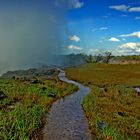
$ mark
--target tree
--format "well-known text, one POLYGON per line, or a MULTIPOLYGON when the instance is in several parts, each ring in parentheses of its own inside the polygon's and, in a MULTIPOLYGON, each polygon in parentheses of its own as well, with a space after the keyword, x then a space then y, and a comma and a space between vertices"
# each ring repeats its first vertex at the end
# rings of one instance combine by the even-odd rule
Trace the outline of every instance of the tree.
POLYGON ((85 59, 86 63, 92 63, 93 61, 93 56, 91 55, 87 56, 85 59))
POLYGON ((95 61, 93 62, 97 63, 101 62, 103 59, 103 55, 99 54, 95 56, 95 61))
POLYGON ((110 59, 113 57, 111 52, 105 52, 104 54, 104 58, 103 62, 105 63, 109 63, 110 59))

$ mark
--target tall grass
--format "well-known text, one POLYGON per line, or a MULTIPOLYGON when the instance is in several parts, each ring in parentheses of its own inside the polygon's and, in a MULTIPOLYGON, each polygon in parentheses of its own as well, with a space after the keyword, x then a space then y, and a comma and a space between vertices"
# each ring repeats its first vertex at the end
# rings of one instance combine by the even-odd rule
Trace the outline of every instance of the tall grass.
POLYGON ((107 138, 111 138, 114 140, 136 139, 140 139, 140 131, 139 133, 140 127, 140 117, 139 119, 140 114, 139 110, 140 106, 139 102, 140 100, 137 94, 133 91, 124 87, 120 86, 110 86, 112 87, 108 87, 107 92, 104 91, 98 87, 93 87, 92 92, 86 97, 85 98, 83 102, 83 107, 85 111, 87 117, 89 121, 89 125, 92 133, 93 132, 97 137, 107 138), (105 129, 102 132, 98 127, 98 122, 104 122, 106 125, 105 129), (120 116, 117 112, 123 112, 125 116, 120 116))
POLYGON ((70 68, 66 69, 67 75, 72 79, 77 80, 84 83, 88 85, 89 83, 93 85, 97 85, 114 84, 120 84, 134 86, 139 86, 140 84, 140 65, 138 64, 123 65, 103 64, 85 64, 87 65, 82 65, 78 67, 74 68, 70 68))
POLYGON ((70 78, 90 86, 92 90, 90 94, 86 96, 83 102, 83 106, 86 115, 88 119, 90 129, 93 135, 95 135, 97 139, 114 140, 130 140, 134 139, 136 140, 140 139, 140 104, 140 100, 139 96, 131 87, 140 85, 140 65, 121 65, 101 64, 85 64, 87 65, 82 65, 74 68, 70 68, 66 69, 67 74, 70 78), (103 123, 105 124, 105 128, 102 130, 99 128, 98 123, 103 123), (125 115, 119 115, 119 111, 120 112, 125 115))
POLYGON ((39 128, 43 125, 42 120, 45 115, 49 110, 52 104, 55 100, 64 96, 70 94, 78 88, 73 85, 67 84, 58 80, 56 81, 58 82, 54 82, 54 80, 46 80, 44 81, 45 85, 43 84, 31 84, 28 82, 22 82, 18 80, 4 79, 0 79, 0 90, 1 90, 8 96, 5 99, 0 101, 0 140, 28 140, 32 138, 37 140, 37 135, 36 133, 39 128), (48 92, 52 92, 56 94, 56 97, 53 98, 48 96, 48 92))

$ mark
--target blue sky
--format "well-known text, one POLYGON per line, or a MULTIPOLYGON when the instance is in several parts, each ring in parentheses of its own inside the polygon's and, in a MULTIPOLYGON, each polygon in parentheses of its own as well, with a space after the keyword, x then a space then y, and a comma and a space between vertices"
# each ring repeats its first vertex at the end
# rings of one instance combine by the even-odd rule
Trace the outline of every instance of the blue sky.
POLYGON ((101 51, 112 51, 113 54, 118 55, 136 54, 140 54, 140 1, 138 0, 74 0, 76 5, 76 1, 80 5, 81 2, 81 6, 74 8, 70 9, 67 16, 69 33, 68 52, 70 53, 74 52, 75 53, 84 52, 94 54, 101 51), (79 41, 73 41, 75 40, 70 38, 75 37, 79 37, 79 41))

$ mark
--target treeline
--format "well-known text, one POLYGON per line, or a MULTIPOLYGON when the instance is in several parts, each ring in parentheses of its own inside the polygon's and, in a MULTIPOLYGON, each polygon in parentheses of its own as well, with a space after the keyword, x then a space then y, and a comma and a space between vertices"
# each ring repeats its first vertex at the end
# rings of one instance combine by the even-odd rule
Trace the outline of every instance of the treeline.
POLYGON ((121 64, 121 62, 131 60, 136 60, 136 61, 140 60, 140 55, 130 55, 122 56, 124 55, 120 56, 115 56, 110 52, 105 52, 95 55, 88 55, 83 53, 77 54, 73 54, 65 55, 61 56, 61 60, 63 60, 62 63, 66 66, 73 66, 82 64, 87 63, 111 63, 115 61, 117 62, 118 60, 121 64))

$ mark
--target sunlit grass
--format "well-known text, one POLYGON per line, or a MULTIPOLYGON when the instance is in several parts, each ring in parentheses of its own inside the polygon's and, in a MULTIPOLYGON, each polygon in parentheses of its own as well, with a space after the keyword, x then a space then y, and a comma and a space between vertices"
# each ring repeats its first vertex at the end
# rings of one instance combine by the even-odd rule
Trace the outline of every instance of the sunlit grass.
POLYGON ((78 67, 72 68, 68 68, 66 71, 70 78, 83 83, 91 87, 92 90, 90 94, 86 96, 83 102, 83 106, 86 115, 88 119, 90 129, 93 135, 95 135, 97 139, 116 140, 135 140, 140 139, 140 102, 140 98, 138 94, 130 86, 136 86, 140 85, 140 65, 121 65, 99 64, 87 64, 78 67), (99 121, 105 123, 105 127, 102 131, 98 126, 99 121), (118 112, 124 113, 124 116, 119 115, 118 112))
POLYGON ((133 139, 131 138, 139 139, 140 134, 139 129, 140 131, 140 114, 139 110, 140 106, 140 100, 138 96, 135 92, 130 89, 126 89, 125 87, 117 86, 110 86, 112 87, 108 87, 107 92, 97 87, 93 87, 91 93, 84 99, 83 106, 89 121, 89 125, 91 130, 95 135, 105 137, 111 137, 115 140, 122 139, 122 140, 127 139, 133 139), (103 131, 102 133, 100 129, 98 129, 97 123, 100 122, 105 122, 107 126, 103 131), (117 112, 123 112, 125 116, 120 116, 117 112))
POLYGON ((0 101, 0 139, 3 140, 19 140, 17 139, 23 140, 27 140, 31 139, 31 136, 34 140, 37 136, 37 131, 42 125, 42 120, 45 115, 49 110, 53 102, 59 98, 72 93, 77 89, 74 85, 67 84, 58 80, 46 80, 45 79, 44 84, 30 84, 30 82, 22 82, 19 80, 4 79, 0 79, 0 90, 2 90, 7 96, 8 97, 0 101), (52 92, 56 94, 56 97, 53 98, 48 96, 48 92, 52 92))
POLYGON ((80 81, 86 84, 98 85, 113 84, 134 85, 140 85, 140 65, 136 64, 124 65, 99 64, 85 64, 87 65, 83 65, 79 66, 80 67, 66 69, 67 73, 68 76, 73 79, 76 80, 80 81))

